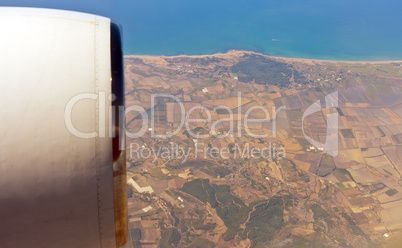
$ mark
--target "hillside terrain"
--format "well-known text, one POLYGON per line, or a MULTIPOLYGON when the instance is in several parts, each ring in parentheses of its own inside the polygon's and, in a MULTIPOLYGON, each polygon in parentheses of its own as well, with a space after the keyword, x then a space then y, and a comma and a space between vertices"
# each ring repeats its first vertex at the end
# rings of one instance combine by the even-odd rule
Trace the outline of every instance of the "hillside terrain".
POLYGON ((296 59, 273 57, 245 51, 231 51, 224 54, 196 56, 125 56, 126 106, 141 106, 142 112, 137 108, 127 114, 127 131, 134 133, 143 130, 141 137, 127 137, 127 156, 129 204, 129 243, 126 247, 343 247, 388 247, 400 233, 402 224, 402 62, 343 62, 296 59), (309 142, 306 137, 323 144, 327 141, 328 115, 337 116, 338 153, 332 155, 309 142), (304 115, 312 105, 320 106, 317 112, 304 115), (337 104, 327 104, 330 99, 337 104))

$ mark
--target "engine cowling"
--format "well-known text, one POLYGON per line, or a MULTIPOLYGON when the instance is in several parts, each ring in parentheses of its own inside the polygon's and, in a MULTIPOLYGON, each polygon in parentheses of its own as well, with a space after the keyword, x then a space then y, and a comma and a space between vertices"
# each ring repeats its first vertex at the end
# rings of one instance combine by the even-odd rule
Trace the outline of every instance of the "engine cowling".
POLYGON ((23 8, 1 7, 0 12, 0 29, 2 33, 0 40, 0 122, 0 247, 122 247, 127 240, 127 212, 124 137, 124 91, 121 36, 119 25, 104 17, 69 11, 33 8, 23 8))

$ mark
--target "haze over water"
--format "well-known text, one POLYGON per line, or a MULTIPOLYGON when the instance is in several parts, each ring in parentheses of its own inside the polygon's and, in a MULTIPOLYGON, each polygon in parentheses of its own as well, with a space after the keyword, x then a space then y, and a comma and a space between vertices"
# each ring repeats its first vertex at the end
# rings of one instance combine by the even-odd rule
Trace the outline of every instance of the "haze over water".
MULTIPOLYGON (((125 54, 173 55, 178 54, 210 54, 218 51, 222 52, 232 49, 246 49, 277 56, 323 59, 350 60, 383 60, 402 59, 402 2, 397 0, 281 0, 218 0, 214 1, 198 0, 146 0, 92 1, 85 3, 75 0, 68 3, 56 3, 49 0, 38 3, 30 3, 31 6, 60 8, 93 13, 108 16, 122 24, 124 31, 125 54)), ((24 6, 23 1, 9 1, 9 5, 19 5, 24 6)))

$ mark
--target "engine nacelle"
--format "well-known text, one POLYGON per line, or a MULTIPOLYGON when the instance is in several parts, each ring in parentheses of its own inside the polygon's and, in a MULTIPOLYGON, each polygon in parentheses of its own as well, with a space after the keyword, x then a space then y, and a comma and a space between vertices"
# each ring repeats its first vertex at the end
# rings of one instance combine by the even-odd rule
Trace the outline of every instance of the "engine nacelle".
POLYGON ((76 12, 46 9, 1 7, 0 12, 0 107, 0 247, 122 247, 127 240, 127 209, 124 140, 124 111, 117 111, 124 108, 124 90, 121 39, 120 28, 108 18, 76 12))

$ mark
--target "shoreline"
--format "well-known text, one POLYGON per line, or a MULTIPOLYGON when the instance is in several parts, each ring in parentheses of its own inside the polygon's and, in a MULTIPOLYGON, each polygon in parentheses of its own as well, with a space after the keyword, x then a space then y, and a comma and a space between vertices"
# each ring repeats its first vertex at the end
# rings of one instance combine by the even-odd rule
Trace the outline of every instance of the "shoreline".
POLYGON ((304 63, 311 64, 334 63, 360 64, 380 64, 401 63, 402 65, 402 60, 382 60, 362 61, 358 60, 354 61, 350 60, 338 60, 316 59, 301 58, 291 57, 284 57, 267 55, 262 53, 246 50, 237 50, 233 49, 226 52, 219 52, 211 54, 199 55, 187 55, 183 54, 177 55, 124 55, 124 58, 181 58, 179 57, 196 58, 219 57, 224 58, 229 56, 238 57, 248 54, 252 54, 259 55, 276 60, 281 60, 287 63, 294 62, 304 63))

